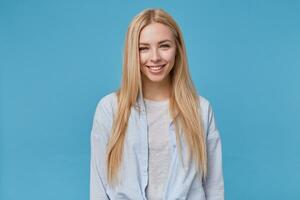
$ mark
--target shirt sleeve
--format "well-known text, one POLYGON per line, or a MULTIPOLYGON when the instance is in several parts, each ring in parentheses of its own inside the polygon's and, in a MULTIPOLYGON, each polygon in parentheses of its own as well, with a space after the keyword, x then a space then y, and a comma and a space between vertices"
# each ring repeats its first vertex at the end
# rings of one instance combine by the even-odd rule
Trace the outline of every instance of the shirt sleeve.
POLYGON ((107 184, 105 180, 106 180, 106 147, 108 140, 109 130, 110 130, 109 126, 110 118, 109 114, 105 108, 104 102, 100 101, 97 106, 93 121, 93 124, 91 134, 91 148, 90 171, 90 200, 108 200, 109 198, 106 192, 106 188, 107 184))
POLYGON ((207 139, 207 151, 208 167, 207 176, 205 180, 203 181, 206 198, 208 200, 224 200, 224 185, 222 165, 222 152, 221 141, 218 129, 217 128, 215 120, 214 113, 210 104, 209 103, 208 112, 208 117, 207 136, 206 141, 207 139))

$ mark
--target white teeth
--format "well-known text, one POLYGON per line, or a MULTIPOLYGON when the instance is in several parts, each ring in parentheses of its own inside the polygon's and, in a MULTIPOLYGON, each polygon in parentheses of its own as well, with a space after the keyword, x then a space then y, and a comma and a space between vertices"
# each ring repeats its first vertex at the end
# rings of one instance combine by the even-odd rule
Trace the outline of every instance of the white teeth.
POLYGON ((155 70, 159 70, 165 65, 160 65, 162 66, 148 66, 152 69, 155 70))
POLYGON ((163 67, 161 67, 151 67, 151 69, 159 69, 163 67))

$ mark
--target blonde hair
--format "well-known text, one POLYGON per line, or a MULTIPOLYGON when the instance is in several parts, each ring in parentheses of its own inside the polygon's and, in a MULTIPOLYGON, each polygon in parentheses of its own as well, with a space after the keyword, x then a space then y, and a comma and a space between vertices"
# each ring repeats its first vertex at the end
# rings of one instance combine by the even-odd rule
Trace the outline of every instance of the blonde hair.
POLYGON ((118 102, 118 111, 113 123, 111 136, 107 148, 107 175, 108 183, 113 186, 118 179, 118 174, 121 165, 123 153, 123 149, 127 125, 130 114, 131 107, 135 105, 139 93, 142 93, 142 84, 140 68, 139 53, 139 36, 142 29, 146 26, 152 23, 160 23, 169 27, 174 36, 176 44, 176 56, 174 66, 170 73, 171 80, 170 112, 175 124, 176 142, 180 153, 182 150, 180 140, 180 134, 183 133, 185 141, 188 144, 189 154, 196 163, 198 171, 203 173, 204 177, 207 175, 207 163, 206 146, 203 127, 200 112, 200 100, 189 73, 186 52, 183 37, 178 25, 168 13, 161 9, 146 9, 134 17, 128 28, 125 44, 123 60, 123 69, 121 87, 117 92, 118 102))

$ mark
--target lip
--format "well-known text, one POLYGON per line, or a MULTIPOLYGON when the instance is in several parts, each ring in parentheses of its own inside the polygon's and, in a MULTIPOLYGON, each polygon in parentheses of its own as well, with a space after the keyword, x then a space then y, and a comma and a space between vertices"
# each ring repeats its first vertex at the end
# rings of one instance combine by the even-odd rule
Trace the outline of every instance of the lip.
POLYGON ((151 74, 157 75, 161 73, 163 70, 163 68, 168 64, 162 64, 164 65, 160 65, 150 66, 146 65, 146 66, 151 74))
POLYGON ((162 65, 157 65, 149 66, 151 65, 146 65, 146 67, 151 68, 158 67, 162 67, 162 68, 167 64, 160 64, 162 65))

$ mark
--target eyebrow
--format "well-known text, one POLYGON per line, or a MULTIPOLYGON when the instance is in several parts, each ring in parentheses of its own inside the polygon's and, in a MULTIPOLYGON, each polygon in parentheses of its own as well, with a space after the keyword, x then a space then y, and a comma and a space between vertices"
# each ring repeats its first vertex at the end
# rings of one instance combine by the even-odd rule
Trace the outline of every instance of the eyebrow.
MULTIPOLYGON (((172 44, 172 41, 167 39, 165 40, 163 40, 158 43, 159 44, 166 42, 171 42, 172 44)), ((139 45, 150 45, 147 43, 139 43, 139 45)))

